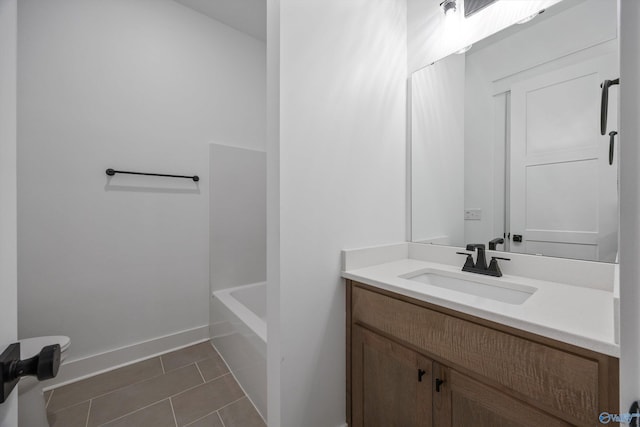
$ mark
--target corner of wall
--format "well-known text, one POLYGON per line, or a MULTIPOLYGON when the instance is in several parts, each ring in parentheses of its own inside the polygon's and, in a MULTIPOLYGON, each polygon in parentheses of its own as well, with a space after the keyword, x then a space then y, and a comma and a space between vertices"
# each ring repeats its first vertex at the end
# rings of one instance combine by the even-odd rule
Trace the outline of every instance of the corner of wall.
POLYGON ((268 309, 267 320, 267 327, 269 336, 267 350, 267 363, 268 425, 275 426, 281 426, 281 381, 280 372, 281 368, 280 329, 280 0, 267 0, 267 183, 267 305, 268 309))

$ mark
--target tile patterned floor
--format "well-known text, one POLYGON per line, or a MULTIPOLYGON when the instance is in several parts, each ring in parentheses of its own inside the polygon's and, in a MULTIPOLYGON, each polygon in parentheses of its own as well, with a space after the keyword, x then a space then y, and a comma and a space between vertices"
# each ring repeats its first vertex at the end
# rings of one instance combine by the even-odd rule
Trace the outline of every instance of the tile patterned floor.
POLYGON ((205 342, 58 388, 45 393, 50 427, 182 427, 266 427, 264 422, 233 377, 222 359, 209 343, 205 342))

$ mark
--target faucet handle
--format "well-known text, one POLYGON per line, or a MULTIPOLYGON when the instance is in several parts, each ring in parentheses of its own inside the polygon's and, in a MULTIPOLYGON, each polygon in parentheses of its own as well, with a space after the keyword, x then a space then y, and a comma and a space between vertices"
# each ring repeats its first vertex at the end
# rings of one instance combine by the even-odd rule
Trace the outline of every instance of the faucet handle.
POLYGON ((466 269, 475 268, 475 262, 474 264, 472 253, 464 252, 456 252, 456 254, 462 255, 466 255, 467 257, 465 263, 463 267, 463 271, 466 269))
POLYGON ((502 273, 500 268, 498 264, 498 260, 502 260, 509 261, 511 260, 509 258, 499 257, 491 257, 491 260, 488 268, 487 269, 488 274, 495 277, 501 277, 502 273))

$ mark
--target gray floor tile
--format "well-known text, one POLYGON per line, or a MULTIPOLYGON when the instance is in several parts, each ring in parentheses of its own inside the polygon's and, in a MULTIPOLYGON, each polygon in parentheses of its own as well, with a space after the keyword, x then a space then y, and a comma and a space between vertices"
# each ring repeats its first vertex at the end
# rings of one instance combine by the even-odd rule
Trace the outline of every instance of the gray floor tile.
POLYGON ((169 398, 160 402, 113 421, 103 425, 105 427, 175 427, 175 422, 169 398))
POLYGON ((214 357, 197 362, 197 364, 203 376, 205 381, 210 381, 223 375, 229 372, 228 368, 220 356, 216 353, 214 357))
POLYGON ((266 427, 266 425, 261 417, 255 408, 246 397, 219 410, 219 412, 225 427, 266 427))
POLYGON ((178 426, 183 426, 204 416, 242 397, 244 394, 232 375, 229 374, 185 392, 173 397, 172 400, 178 426))
POLYGON ((171 427, 175 426, 174 411, 179 426, 202 427, 264 427, 262 420, 241 390, 222 359, 208 341, 152 359, 90 378, 47 392, 44 397, 49 403, 48 416, 52 427, 79 427, 104 425, 110 427, 171 427))
POLYGON ((50 398, 53 392, 53 390, 48 390, 50 391, 44 392, 44 398, 47 405, 48 405, 50 398))
POLYGON ((222 423, 219 417, 218 412, 215 412, 205 417, 187 425, 186 427, 226 427, 222 423))
POLYGON ((96 398, 92 402, 88 426, 96 426, 111 421, 121 416, 137 410, 203 383, 202 379, 194 363, 193 364, 165 374, 115 391, 106 395, 96 398))
POLYGON ((90 403, 87 401, 77 405, 69 407, 58 412, 48 414, 48 419, 50 427, 85 427, 87 419, 90 403))
POLYGON ((48 411, 55 413, 62 409, 93 398, 98 396, 162 374, 162 368, 159 358, 154 358, 102 374, 64 386, 55 389, 48 406, 48 411))
POLYGON ((218 355, 211 345, 209 341, 205 342, 166 354, 161 356, 166 373, 176 369, 208 358, 212 358, 218 355))

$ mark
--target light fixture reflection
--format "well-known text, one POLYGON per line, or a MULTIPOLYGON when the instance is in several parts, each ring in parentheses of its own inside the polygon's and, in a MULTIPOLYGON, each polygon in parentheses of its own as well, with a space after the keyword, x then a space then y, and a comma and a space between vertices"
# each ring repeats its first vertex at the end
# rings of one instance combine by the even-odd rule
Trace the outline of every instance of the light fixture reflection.
POLYGON ((456 11, 457 9, 456 0, 444 0, 440 5, 442 8, 445 15, 445 16, 449 16, 453 15, 456 11))

